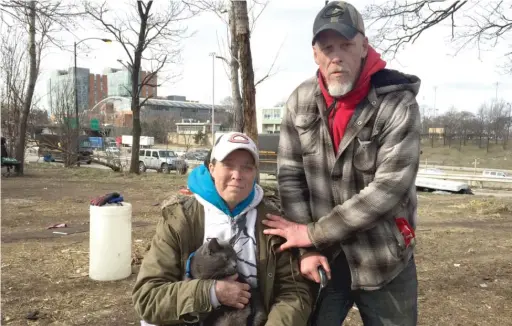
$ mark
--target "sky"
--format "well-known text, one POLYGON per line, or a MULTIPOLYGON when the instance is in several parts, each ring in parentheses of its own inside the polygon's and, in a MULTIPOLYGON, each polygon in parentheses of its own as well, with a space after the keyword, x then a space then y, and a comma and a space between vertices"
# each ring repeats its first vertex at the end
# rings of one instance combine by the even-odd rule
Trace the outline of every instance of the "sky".
MULTIPOLYGON (((418 76, 422 82, 417 99, 420 105, 437 108, 441 114, 452 107, 476 113, 482 103, 493 100, 497 94, 498 98, 512 103, 512 75, 503 75, 497 64, 504 51, 498 46, 495 51, 480 53, 475 49, 466 50, 454 56, 455 48, 449 41, 450 29, 442 26, 428 31, 413 44, 409 44, 393 59, 387 58, 387 67, 418 76)), ((274 62, 273 75, 258 86, 256 102, 258 108, 270 107, 285 100, 302 81, 314 75, 317 67, 314 61, 311 47, 312 27, 315 16, 324 4, 324 0, 272 0, 258 20, 251 38, 251 47, 256 80, 264 76, 274 62)), ((212 103, 212 61, 211 52, 226 56, 226 25, 213 13, 205 13, 186 21, 188 31, 195 33, 182 42, 182 63, 172 67, 174 73, 180 72, 181 76, 173 82, 162 85, 158 90, 158 95, 185 95, 187 99, 207 103, 212 103)), ((91 48, 87 54, 78 53, 78 66, 90 68, 92 73, 101 73, 105 67, 121 67, 117 59, 126 60, 126 55, 118 43, 107 44, 96 41, 88 41, 87 45, 91 48)), ((44 96, 49 73, 55 69, 65 69, 73 65, 73 53, 53 50, 43 58, 41 75, 37 87, 37 94, 44 96)), ((215 103, 231 94, 227 66, 218 58, 215 62, 215 103)), ((76 32, 77 39, 88 37, 111 37, 107 33, 88 28, 86 32, 76 32)), ((70 44, 75 40, 73 36, 63 34, 63 38, 70 44)), ((357 1, 357 6, 362 9, 369 1, 357 1)), ((122 7, 124 3, 111 1, 111 5, 122 7)))

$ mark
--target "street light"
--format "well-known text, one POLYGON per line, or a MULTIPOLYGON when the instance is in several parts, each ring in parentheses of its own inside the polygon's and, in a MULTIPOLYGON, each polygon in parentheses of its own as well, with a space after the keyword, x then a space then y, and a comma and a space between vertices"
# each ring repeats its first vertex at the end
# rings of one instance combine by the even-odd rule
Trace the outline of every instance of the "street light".
POLYGON ((112 41, 111 39, 101 38, 96 38, 92 37, 90 38, 86 38, 74 43, 74 92, 75 108, 76 120, 77 136, 76 140, 77 144, 76 145, 77 165, 79 166, 80 165, 79 158, 79 150, 80 146, 79 137, 79 114, 78 110, 77 81, 77 45, 87 40, 100 40, 106 43, 111 43, 112 41))
POLYGON ((211 126, 212 140, 212 145, 213 145, 215 141, 214 137, 215 133, 215 124, 214 120, 215 114, 214 102, 215 90, 215 59, 221 59, 227 63, 228 64, 229 64, 228 60, 222 56, 218 56, 215 52, 208 53, 210 54, 208 55, 212 57, 212 122, 211 126))
POLYGON ((212 131, 211 129, 212 139, 212 146, 215 142, 215 138, 214 137, 215 133, 214 129, 215 127, 214 123, 215 111, 214 105, 215 87, 215 61, 216 53, 212 52, 209 54, 212 58, 212 116, 211 114, 212 121, 211 125, 212 131))

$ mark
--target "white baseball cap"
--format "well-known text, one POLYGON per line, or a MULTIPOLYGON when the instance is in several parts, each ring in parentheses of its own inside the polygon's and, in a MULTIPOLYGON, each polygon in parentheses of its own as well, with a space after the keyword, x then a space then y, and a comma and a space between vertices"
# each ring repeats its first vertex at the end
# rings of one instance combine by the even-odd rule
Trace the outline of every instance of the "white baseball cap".
POLYGON ((236 132, 230 132, 220 136, 217 140, 212 150, 211 159, 214 159, 218 161, 223 161, 228 155, 234 151, 239 149, 246 150, 250 152, 254 158, 256 166, 259 162, 259 154, 258 149, 256 145, 252 139, 244 133, 236 132))

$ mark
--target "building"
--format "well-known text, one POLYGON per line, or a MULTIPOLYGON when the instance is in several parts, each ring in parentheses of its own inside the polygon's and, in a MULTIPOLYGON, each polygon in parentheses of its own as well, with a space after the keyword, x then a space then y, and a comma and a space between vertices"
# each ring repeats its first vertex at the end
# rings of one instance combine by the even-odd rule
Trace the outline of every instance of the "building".
POLYGON ((114 96, 129 97, 131 90, 131 80, 129 71, 125 69, 108 68, 104 70, 104 74, 107 76, 108 88, 108 96, 110 97, 114 96))
MULTIPOLYGON (((130 71, 125 68, 121 69, 113 68, 108 68, 104 70, 104 74, 107 76, 108 84, 108 96, 117 96, 130 97, 132 88, 131 81, 131 75, 130 71)), ((149 73, 145 71, 141 71, 139 74, 139 83, 143 82, 148 83, 143 86, 141 92, 140 97, 157 97, 157 77, 156 73, 150 80, 148 76, 149 73)))
MULTIPOLYGON (((204 104, 185 101, 177 101, 162 99, 150 98, 145 101, 141 109, 140 116, 141 120, 147 122, 157 120, 165 121, 174 125, 185 119, 191 119, 204 123, 211 120, 211 104, 204 104)), ((109 125, 119 128, 132 128, 131 98, 127 97, 113 96, 101 101, 92 108, 86 112, 85 120, 98 119, 102 125, 109 125)), ((229 122, 229 114, 224 106, 220 105, 215 105, 215 122, 220 126, 229 122)), ((140 98, 141 102, 146 98, 140 98)), ((177 128, 171 128, 174 132, 177 128)))
POLYGON ((92 108, 96 104, 102 100, 108 97, 108 83, 106 75, 94 74, 89 74, 89 103, 88 108, 92 108))
POLYGON ((258 133, 280 133, 280 128, 281 122, 284 112, 285 107, 274 107, 272 108, 265 108, 258 110, 258 118, 257 116, 258 124, 258 133))
MULTIPOLYGON (((77 83, 78 105, 79 113, 93 108, 97 103, 110 96, 114 96, 131 97, 131 77, 128 70, 111 68, 106 69, 103 74, 90 74, 89 69, 77 67, 77 83)), ((53 114, 60 112, 66 107, 74 112, 74 82, 73 67, 66 70, 56 70, 52 72, 47 82, 47 88, 49 111, 53 114)), ((155 75, 150 80, 146 80, 149 85, 142 86, 140 98, 148 98, 157 97, 157 76, 155 75)), ((144 81, 148 76, 148 72, 141 71, 139 75, 139 80, 144 81)))
MULTIPOLYGON (((74 112, 75 103, 74 96, 74 68, 72 67, 67 70, 57 70, 52 72, 49 79, 47 81, 47 89, 49 109, 50 113, 53 114, 59 112, 71 110, 74 112)), ((77 90, 78 108, 79 112, 86 111, 89 107, 89 80, 90 78, 89 69, 85 68, 77 68, 77 90)))
POLYGON ((443 136, 445 133, 445 132, 444 128, 438 127, 436 128, 430 128, 428 129, 429 135, 439 136, 443 136))
MULTIPOLYGON (((176 130, 177 134, 190 135, 195 135, 200 132, 205 135, 210 134, 212 128, 212 124, 210 120, 203 122, 198 121, 200 120, 190 119, 182 119, 182 121, 176 124, 176 130)), ((214 132, 220 131, 221 127, 221 123, 215 123, 214 128, 215 128, 214 132)))

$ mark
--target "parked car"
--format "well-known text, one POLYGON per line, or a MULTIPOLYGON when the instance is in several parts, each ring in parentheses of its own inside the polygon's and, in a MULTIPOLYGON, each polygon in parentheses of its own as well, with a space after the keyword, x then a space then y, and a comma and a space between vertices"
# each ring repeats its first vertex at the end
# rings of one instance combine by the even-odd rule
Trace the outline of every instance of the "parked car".
POLYGON ((184 154, 183 157, 185 160, 202 161, 203 161, 206 159, 207 153, 196 151, 191 151, 184 154))
POLYGON ((512 177, 512 176, 507 173, 508 172, 493 170, 484 170, 482 173, 482 175, 488 177, 507 178, 512 177))
POLYGON ((109 148, 105 148, 107 149, 105 150, 107 154, 109 154, 120 155, 120 151, 119 148, 115 147, 107 147, 109 148))
POLYGON ((175 170, 179 174, 183 174, 187 173, 188 165, 185 160, 179 158, 174 152, 169 150, 155 149, 141 149, 139 152, 139 171, 144 172, 148 169, 152 169, 158 171, 156 172, 170 173, 171 170, 175 170))
POLYGON ((429 174, 433 174, 440 175, 445 174, 443 170, 436 168, 426 168, 424 169, 419 169, 419 173, 429 174))

